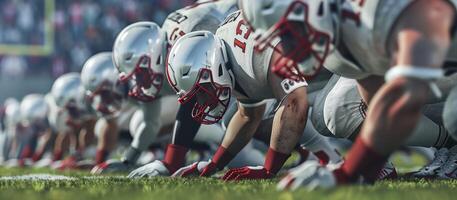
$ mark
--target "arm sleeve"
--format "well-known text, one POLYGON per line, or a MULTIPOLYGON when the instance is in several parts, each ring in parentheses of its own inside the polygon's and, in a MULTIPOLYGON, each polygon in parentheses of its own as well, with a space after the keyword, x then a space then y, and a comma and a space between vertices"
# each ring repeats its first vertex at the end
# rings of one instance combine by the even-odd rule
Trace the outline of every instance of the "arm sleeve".
POLYGON ((189 148, 191 145, 201 125, 201 124, 194 120, 191 115, 194 103, 194 101, 191 101, 185 104, 181 104, 177 114, 173 132, 172 144, 183 146, 189 148))

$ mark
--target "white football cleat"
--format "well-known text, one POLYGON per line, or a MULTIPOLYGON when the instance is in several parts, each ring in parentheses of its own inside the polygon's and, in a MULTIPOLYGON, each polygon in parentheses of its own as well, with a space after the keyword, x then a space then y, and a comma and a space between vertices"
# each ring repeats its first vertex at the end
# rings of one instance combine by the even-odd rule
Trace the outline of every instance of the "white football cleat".
POLYGON ((443 165, 439 171, 438 170, 437 178, 442 179, 456 179, 457 177, 457 145, 449 149, 447 160, 443 165))
POLYGON ((277 189, 282 190, 291 189, 289 190, 294 190, 302 186, 306 187, 309 191, 317 188, 321 188, 326 189, 335 187, 337 185, 337 181, 331 169, 322 165, 316 161, 308 161, 293 169, 289 171, 288 175, 283 178, 277 185, 277 189))
POLYGON ((128 178, 138 178, 149 177, 164 176, 168 176, 170 175, 169 171, 162 161, 158 160, 155 160, 154 162, 147 164, 132 171, 128 176, 128 178))
POLYGON ((412 174, 413 177, 420 178, 435 178, 438 174, 442 167, 446 162, 448 158, 449 150, 446 148, 442 148, 435 152, 435 158, 427 165, 423 167, 416 172, 412 174))

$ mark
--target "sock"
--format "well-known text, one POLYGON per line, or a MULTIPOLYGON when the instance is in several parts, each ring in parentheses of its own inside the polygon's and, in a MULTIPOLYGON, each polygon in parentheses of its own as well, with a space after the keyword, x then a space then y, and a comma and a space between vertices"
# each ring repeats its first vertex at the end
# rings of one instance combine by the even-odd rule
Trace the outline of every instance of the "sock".
POLYGON ((53 156, 52 161, 56 161, 61 160, 63 156, 63 152, 61 151, 57 151, 55 152, 54 152, 53 156))
POLYGON ((100 164, 104 162, 104 160, 105 162, 109 154, 109 152, 105 150, 101 149, 97 149, 95 159, 96 164, 100 164))
POLYGON ((222 170, 235 156, 226 150, 226 148, 219 146, 212 159, 212 162, 216 164, 216 167, 220 170, 222 170))
POLYGON ((33 156, 32 157, 32 161, 35 162, 41 159, 44 153, 45 152, 39 151, 41 152, 35 152, 33 156))
POLYGON ((275 174, 279 171, 287 160, 289 158, 290 154, 286 154, 279 152, 276 151, 271 148, 269 148, 265 158, 265 161, 264 166, 270 173, 275 174))
POLYGON ((381 155, 376 152, 363 141, 361 137, 358 137, 347 155, 346 160, 342 166, 340 170, 336 170, 337 181, 341 183, 354 182, 358 180, 360 176, 363 176, 368 183, 372 183, 376 180, 378 175, 380 171, 384 166, 387 161, 388 157, 387 155, 381 155), (337 174, 341 172, 343 174, 337 174))
POLYGON ((163 162, 168 169, 170 173, 171 175, 185 164, 185 157, 187 153, 188 149, 182 146, 173 144, 169 144, 167 147, 164 158, 163 162))
POLYGON ((20 153, 20 158, 22 159, 26 158, 30 158, 32 155, 32 150, 30 146, 28 145, 26 145, 22 150, 21 155, 20 153))

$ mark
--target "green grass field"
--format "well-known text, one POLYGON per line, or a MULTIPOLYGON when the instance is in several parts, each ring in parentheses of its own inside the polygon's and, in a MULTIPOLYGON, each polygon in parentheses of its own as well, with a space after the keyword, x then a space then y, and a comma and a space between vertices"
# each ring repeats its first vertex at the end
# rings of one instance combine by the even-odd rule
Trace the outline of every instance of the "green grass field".
MULTIPOLYGON (((32 200, 39 199, 63 199, 67 200, 78 199, 92 199, 97 200, 108 199, 112 200, 151 199, 184 199, 188 200, 197 199, 211 200, 216 199, 220 200, 229 199, 259 199, 263 200, 276 199, 284 200, 295 199, 375 199, 383 200, 400 199, 406 200, 413 199, 456 199, 457 181, 445 181, 407 180, 385 181, 379 182, 372 186, 349 186, 331 190, 320 190, 310 192, 304 189, 292 192, 276 191, 276 180, 260 181, 247 181, 232 183, 226 183, 217 179, 209 178, 199 178, 187 179, 175 178, 127 179, 118 175, 114 176, 92 177, 88 173, 76 171, 59 172, 43 169, 12 169, 0 168, 0 176, 7 176, 40 173, 56 174, 74 177, 73 180, 46 181, 16 180, 0 180, 0 199, 28 199, 32 200)), ((395 164, 405 170, 409 167, 398 158, 393 158, 395 164)), ((412 160, 416 163, 422 161, 414 155, 412 160)))

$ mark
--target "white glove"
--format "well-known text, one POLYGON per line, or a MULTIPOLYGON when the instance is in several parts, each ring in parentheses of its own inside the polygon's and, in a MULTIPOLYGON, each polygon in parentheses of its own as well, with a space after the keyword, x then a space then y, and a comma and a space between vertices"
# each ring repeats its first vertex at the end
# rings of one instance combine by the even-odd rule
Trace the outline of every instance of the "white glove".
POLYGON ((155 160, 154 162, 147 164, 132 171, 128 176, 128 178, 138 178, 147 177, 166 176, 170 176, 169 171, 165 165, 159 160, 155 160))
POLYGON ((308 190, 312 190, 318 188, 326 189, 335 187, 337 184, 336 178, 333 173, 332 170, 327 167, 323 166, 316 161, 308 161, 289 171, 288 175, 283 178, 277 185, 277 189, 282 190, 288 189, 293 190, 297 189, 300 186, 305 186, 308 190))

